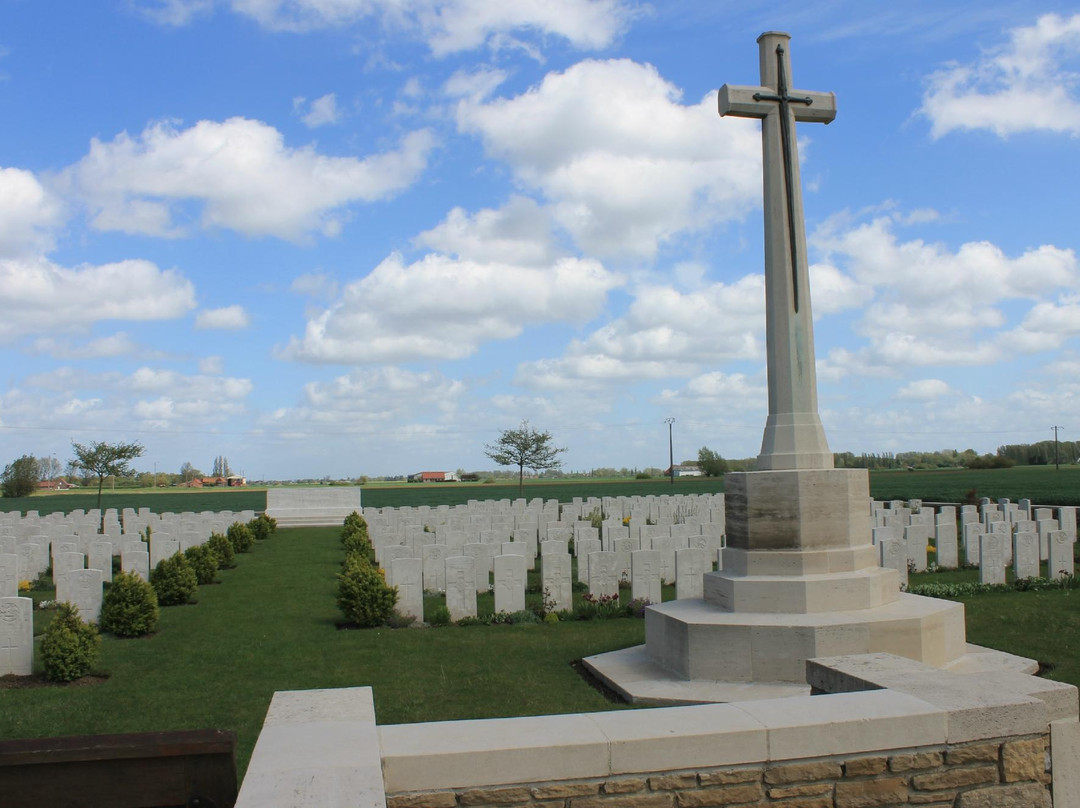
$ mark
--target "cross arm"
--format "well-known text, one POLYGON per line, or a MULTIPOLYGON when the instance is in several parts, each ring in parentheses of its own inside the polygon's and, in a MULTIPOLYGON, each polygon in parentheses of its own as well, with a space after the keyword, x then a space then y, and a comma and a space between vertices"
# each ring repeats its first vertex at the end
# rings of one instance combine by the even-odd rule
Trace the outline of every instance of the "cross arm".
MULTIPOLYGON (((721 116, 763 118, 778 107, 774 101, 764 100, 755 100, 754 94, 776 97, 776 89, 759 86, 736 86, 724 84, 720 89, 718 96, 718 111, 721 116)), ((797 121, 829 123, 835 119, 836 113, 835 93, 806 91, 795 89, 788 92, 789 98, 810 98, 811 104, 793 103, 791 107, 797 121)))

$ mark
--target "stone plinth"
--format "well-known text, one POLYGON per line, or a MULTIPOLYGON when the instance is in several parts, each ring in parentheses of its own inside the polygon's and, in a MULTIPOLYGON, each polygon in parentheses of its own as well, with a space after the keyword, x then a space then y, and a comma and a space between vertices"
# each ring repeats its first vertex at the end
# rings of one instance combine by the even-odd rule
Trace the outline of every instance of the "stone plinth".
MULTIPOLYGON (((586 664, 620 692, 642 692, 621 679, 656 678, 656 670, 671 681, 725 683, 734 687, 710 689, 714 692, 743 692, 746 686, 759 686, 763 693, 786 693, 780 685, 805 685, 807 659, 884 652, 943 669, 967 655, 963 604, 901 593, 897 570, 880 568, 871 538, 868 475, 864 469, 767 470, 725 476, 728 546, 723 552, 723 570, 705 575, 703 598, 672 601, 647 609, 645 654, 621 652, 590 658, 586 664)), ((673 687, 668 692, 703 692, 700 688, 673 687)), ((662 696, 663 700, 679 701, 678 695, 662 696)))

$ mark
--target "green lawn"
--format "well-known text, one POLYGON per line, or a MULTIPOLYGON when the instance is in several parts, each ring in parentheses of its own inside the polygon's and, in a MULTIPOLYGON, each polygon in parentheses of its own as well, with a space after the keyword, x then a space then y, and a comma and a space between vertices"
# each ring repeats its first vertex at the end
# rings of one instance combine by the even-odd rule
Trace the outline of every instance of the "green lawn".
MULTIPOLYGON (((630 618, 598 622, 569 622, 552 625, 451 627, 436 629, 338 630, 334 580, 343 555, 336 528, 281 529, 249 554, 237 556, 238 568, 219 573, 221 584, 200 588, 197 605, 164 608, 158 632, 150 638, 127 640, 104 637, 100 668, 110 675, 107 681, 91 686, 4 690, 0 719, 0 738, 199 728, 235 729, 239 736, 238 765, 242 776, 273 692, 280 690, 372 685, 379 723, 388 723, 618 709, 576 674, 570 664, 580 657, 637 644, 644 641, 644 621, 630 618)), ((37 612, 38 628, 43 628, 52 612, 37 612)))

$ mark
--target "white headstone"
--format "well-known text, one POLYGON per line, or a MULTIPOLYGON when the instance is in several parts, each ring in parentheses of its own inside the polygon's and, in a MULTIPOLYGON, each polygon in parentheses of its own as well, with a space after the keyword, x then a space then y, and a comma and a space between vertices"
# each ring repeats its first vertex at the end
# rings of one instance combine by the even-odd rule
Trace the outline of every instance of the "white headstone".
POLYGON ((468 617, 477 617, 477 604, 476 600, 477 590, 474 572, 475 559, 471 556, 451 556, 446 559, 446 606, 450 613, 451 620, 456 621, 468 617))
POLYGON ((954 569, 959 566, 959 559, 957 535, 957 522, 951 518, 946 520, 938 521, 935 525, 935 544, 937 551, 937 566, 947 569, 954 569))
POLYGON ((909 571, 907 551, 902 540, 898 538, 881 538, 878 544, 881 559, 880 563, 883 568, 895 569, 898 573, 901 587, 906 588, 909 580, 909 571))
POLYGON ((421 621, 423 620, 424 598, 424 561, 419 558, 397 558, 392 561, 392 574, 398 593, 398 600, 395 608, 401 615, 410 615, 421 621))
POLYGON ((572 558, 567 551, 562 553, 548 553, 541 556, 541 583, 544 601, 547 607, 556 611, 569 610, 573 608, 572 595, 572 558))
POLYGON ((696 548, 681 548, 676 551, 676 598, 680 600, 689 599, 699 599, 704 597, 703 580, 704 573, 708 571, 708 551, 696 548))
POLYGON ((982 536, 980 540, 979 565, 980 569, 980 583, 987 584, 1002 584, 1006 582, 1005 571, 1005 559, 1004 544, 1007 538, 1001 533, 990 533, 982 536))
POLYGON ((634 600, 646 600, 651 604, 657 604, 662 601, 661 580, 661 561, 660 552, 656 550, 638 550, 631 553, 631 595, 634 600))
POLYGON ((146 551, 130 550, 124 550, 121 555, 121 566, 123 571, 129 573, 133 573, 147 581, 149 580, 149 553, 146 551))
POLYGON ((95 569, 76 569, 65 573, 57 580, 56 598, 58 602, 68 602, 78 607, 80 615, 87 622, 97 622, 100 618, 102 603, 102 571, 95 569))
POLYGON ((70 571, 85 568, 85 558, 81 553, 69 552, 65 552, 54 555, 53 566, 53 581, 58 585, 60 577, 70 571))
POLYGON ((7 675, 27 676, 32 673, 33 663, 33 602, 31 598, 15 597, 0 597, 0 676, 7 675))
POLYGON ((445 588, 445 560, 447 553, 446 545, 435 545, 424 545, 422 549, 423 557, 423 584, 425 591, 442 592, 445 588))
POLYGON ((1040 573, 1039 544, 1039 536, 1033 532, 1017 532, 1013 537, 1014 547, 1013 561, 1014 571, 1014 578, 1018 579, 1038 577, 1040 573))
POLYGON ((525 588, 526 580, 525 557, 518 555, 497 555, 494 560, 495 570, 494 575, 495 611, 511 613, 524 610, 525 606, 525 588))
POLYGON ((597 551, 588 554, 588 585, 590 594, 595 598, 604 597, 618 596, 619 572, 617 554, 611 552, 597 551))
POLYGON ((111 542, 103 541, 98 542, 92 542, 89 549, 88 563, 88 567, 101 570, 103 574, 103 581, 112 582, 113 558, 113 546, 111 542))
POLYGON ((494 545, 479 543, 468 543, 463 546, 463 554, 474 558, 474 574, 477 593, 487 593, 491 588, 490 577, 494 567, 494 545))
POLYGON ((1047 537, 1048 541, 1048 577, 1057 578, 1074 575, 1075 570, 1073 546, 1073 542, 1065 530, 1050 531, 1047 537))
POLYGON ((3 553, 0 557, 0 598, 15 598, 19 596, 18 588, 19 580, 18 570, 19 566, 19 555, 3 553))

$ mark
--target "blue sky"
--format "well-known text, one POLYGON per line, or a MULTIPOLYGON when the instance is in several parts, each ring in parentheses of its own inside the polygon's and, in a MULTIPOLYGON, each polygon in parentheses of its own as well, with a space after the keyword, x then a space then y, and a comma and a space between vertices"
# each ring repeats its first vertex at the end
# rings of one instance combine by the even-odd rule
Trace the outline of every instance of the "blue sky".
POLYGON ((139 440, 147 449, 141 468, 177 471, 186 460, 207 471, 218 454, 252 478, 385 475, 429 469, 492 468, 482 446, 524 418, 553 434, 569 468, 666 466, 668 417, 674 417, 675 459, 694 457, 703 444, 731 458, 757 455, 766 411, 760 143, 756 122, 718 117, 715 94, 720 84, 756 84, 758 33, 788 30, 796 87, 837 93, 835 123, 799 126, 822 418, 834 452, 995 447, 1078 434, 1080 302, 1077 256, 1080 16, 1067 3, 971 2, 636 2, 632 0, 0 0, 0 352, 0 461, 30 453, 68 460, 71 440, 139 440))

